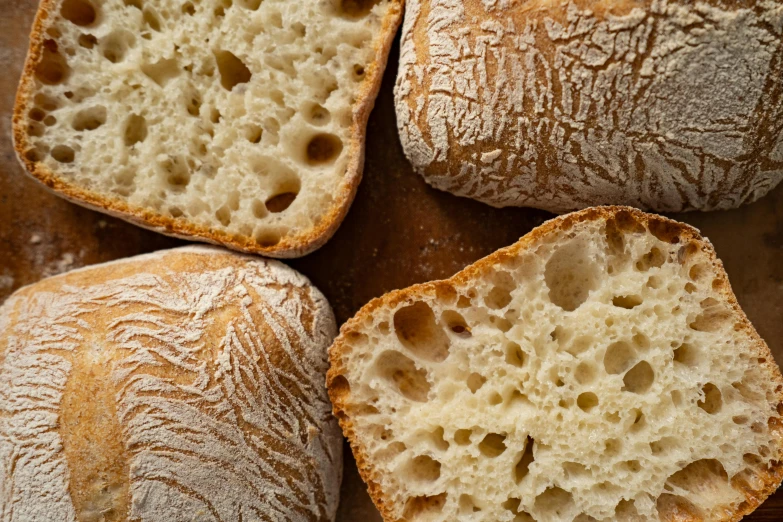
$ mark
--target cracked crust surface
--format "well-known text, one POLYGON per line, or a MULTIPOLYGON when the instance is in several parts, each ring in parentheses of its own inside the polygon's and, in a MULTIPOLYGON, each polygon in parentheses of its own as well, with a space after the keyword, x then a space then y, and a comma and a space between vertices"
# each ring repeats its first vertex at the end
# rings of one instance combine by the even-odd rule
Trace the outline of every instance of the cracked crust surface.
POLYGON ((417 171, 434 187, 496 206, 528 206, 560 213, 595 205, 620 204, 661 211, 730 209, 762 197, 783 179, 783 6, 779 1, 607 0, 603 1, 413 0, 407 2, 396 96, 398 125, 405 152, 417 171))
POLYGON ((573 520, 621 520, 736 521, 751 512, 776 489, 782 478, 783 433, 780 419, 783 379, 767 347, 742 312, 711 244, 690 226, 621 206, 588 209, 547 222, 511 246, 495 253, 448 279, 393 292, 368 304, 346 324, 330 350, 329 392, 337 415, 374 502, 386 520, 573 520), (603 292, 603 283, 585 292, 579 291, 580 270, 534 284, 537 271, 571 260, 577 266, 591 265, 581 253, 586 248, 580 237, 595 231, 610 250, 622 236, 626 247, 601 260, 608 263, 591 275, 599 280, 617 280, 625 263, 648 281, 637 291, 630 282, 603 292), (655 325, 670 321, 661 309, 651 308, 652 322, 628 332, 627 346, 615 341, 616 331, 630 328, 632 313, 643 315, 654 294, 680 276, 663 276, 668 265, 686 274, 687 289, 677 291, 672 315, 688 318, 668 334, 688 336, 687 342, 662 335, 655 325), (673 391, 671 402, 687 405, 680 415, 658 387, 677 374, 691 384, 673 391), (578 325, 592 314, 609 330, 589 343, 579 340, 594 327, 578 325), (550 312, 558 316, 553 336, 535 334, 550 312), (694 431, 686 437, 662 436, 667 424, 694 431), (520 386, 513 372, 532 372, 534 383, 520 386), (643 244, 639 257, 620 262, 616 256, 635 252, 633 244, 643 244), (535 292, 536 285, 549 288, 549 297, 542 303, 535 292), (732 446, 737 440, 762 445, 752 450, 732 446), (587 469, 601 477, 600 485, 579 474, 587 469), (710 370, 700 374, 697 353, 709 362, 710 370), (499 274, 504 271, 527 282, 515 285, 499 274), (740 366, 742 378, 722 382, 740 366), (746 400, 756 390, 758 411, 746 400), (544 416, 538 416, 547 400, 554 404, 544 416), (551 508, 552 504, 567 506, 562 512, 551 508), (589 467, 592 455, 600 467, 589 467))

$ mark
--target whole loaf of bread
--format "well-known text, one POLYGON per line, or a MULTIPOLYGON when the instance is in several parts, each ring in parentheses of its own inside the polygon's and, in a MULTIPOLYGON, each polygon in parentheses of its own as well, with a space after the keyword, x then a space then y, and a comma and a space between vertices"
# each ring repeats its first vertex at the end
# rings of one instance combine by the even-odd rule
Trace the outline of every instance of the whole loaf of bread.
POLYGON ((326 300, 305 278, 280 263, 249 258, 215 249, 189 247, 94 267, 51 278, 20 290, 0 309, 0 520, 5 522, 204 521, 332 521, 337 507, 342 468, 342 440, 325 389, 326 347, 336 333, 334 318, 326 300))
POLYGON ((408 0, 396 97, 398 121, 403 147, 418 172, 434 187, 496 206, 529 206, 560 213, 601 204, 623 204, 660 211, 729 209, 762 197, 783 179, 783 3, 777 0, 599 0, 544 1, 536 0, 408 0))

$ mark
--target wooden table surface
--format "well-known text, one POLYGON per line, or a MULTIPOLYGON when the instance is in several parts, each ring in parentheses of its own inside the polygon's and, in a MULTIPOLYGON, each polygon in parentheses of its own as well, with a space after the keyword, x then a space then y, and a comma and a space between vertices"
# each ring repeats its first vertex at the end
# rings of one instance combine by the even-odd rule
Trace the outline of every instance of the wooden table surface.
MULTIPOLYGON (((516 240, 551 215, 528 209, 496 209, 430 189, 413 171, 403 155, 396 132, 392 92, 399 48, 395 46, 378 102, 369 124, 366 174, 351 212, 334 239, 318 252, 289 264, 306 274, 330 300, 341 324, 368 301, 390 290, 420 282, 448 277, 468 264, 516 240)), ((110 217, 77 207, 46 192, 22 173, 12 149, 10 120, 14 94, 26 51, 28 33, 38 0, 0 0, 0 217, 0 302, 18 287, 70 269, 184 244, 180 241, 151 233, 110 217)), ((783 362, 783 185, 762 200, 742 209, 726 212, 675 215, 671 217, 693 224, 712 240, 728 271, 737 298, 761 335, 766 339, 779 363, 783 362)), ((382 520, 370 502, 348 450, 338 522, 373 522, 382 520)), ((760 507, 747 521, 783 521, 783 490, 760 507)))

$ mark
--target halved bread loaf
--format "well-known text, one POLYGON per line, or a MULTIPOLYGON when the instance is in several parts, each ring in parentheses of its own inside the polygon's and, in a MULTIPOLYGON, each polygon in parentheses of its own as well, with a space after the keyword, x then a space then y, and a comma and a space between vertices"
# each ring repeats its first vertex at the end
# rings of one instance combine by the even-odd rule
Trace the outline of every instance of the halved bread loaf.
POLYGON ((434 187, 496 206, 529 206, 562 213, 595 205, 620 204, 662 211, 729 209, 762 197, 783 179, 783 4, 766 0, 579 0, 557 1, 525 0, 409 0, 406 5, 396 97, 398 124, 405 153, 419 173, 434 187))
POLYGON ((66 198, 158 231, 276 257, 295 257, 319 248, 336 231, 352 201, 362 174, 366 123, 380 85, 390 45, 401 18, 402 0, 43 0, 32 31, 30 51, 18 94, 14 120, 14 134, 18 155, 31 175, 66 198))
POLYGON ((238 255, 215 248, 186 247, 79 270, 44 280, 17 291, 0 309, 0 517, 4 522, 251 521, 326 522, 334 519, 339 499, 343 441, 323 384, 327 365, 326 348, 337 332, 330 305, 307 279, 281 263, 238 255))
POLYGON ((689 226, 624 207, 602 207, 560 217, 537 228, 514 245, 485 258, 451 278, 394 292, 370 303, 345 325, 331 349, 328 388, 345 434, 349 437, 364 480, 385 520, 476 521, 737 521, 774 491, 783 476, 779 462, 783 455, 783 379, 768 349, 737 304, 726 275, 709 241, 689 226))

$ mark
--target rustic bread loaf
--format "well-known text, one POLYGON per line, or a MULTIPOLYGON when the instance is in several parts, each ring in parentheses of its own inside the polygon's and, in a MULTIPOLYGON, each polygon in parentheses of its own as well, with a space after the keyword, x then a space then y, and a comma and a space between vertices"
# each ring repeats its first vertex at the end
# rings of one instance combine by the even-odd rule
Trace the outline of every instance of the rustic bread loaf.
POLYGON ((448 280, 415 286, 373 301, 345 325, 331 349, 328 387, 336 411, 373 498, 386 520, 475 521, 733 521, 750 512, 778 486, 783 476, 783 391, 783 379, 767 347, 739 307, 711 244, 688 226, 621 206, 583 210, 548 222, 511 247, 498 251, 448 280))
POLYGON ((366 124, 380 84, 390 46, 402 14, 402 0, 209 0, 199 1, 149 0, 43 0, 33 29, 30 52, 18 95, 13 127, 17 153, 32 176, 73 201, 168 234, 196 239, 275 257, 295 257, 319 248, 335 232, 353 200, 362 173, 366 124))
POLYGON ((398 124, 405 152, 418 172, 434 187, 496 206, 529 206, 560 213, 600 204, 624 204, 661 211, 728 209, 760 198, 783 179, 783 3, 776 0, 619 0, 546 2, 531 0, 408 0, 396 97, 398 124))
POLYGON ((332 417, 324 383, 327 366, 326 348, 337 331, 327 300, 302 276, 278 262, 254 259, 214 249, 188 247, 84 269, 45 280, 16 292, 0 309, 0 520, 9 521, 249 521, 253 520, 332 521, 337 507, 342 468, 342 438, 336 420, 332 417))

